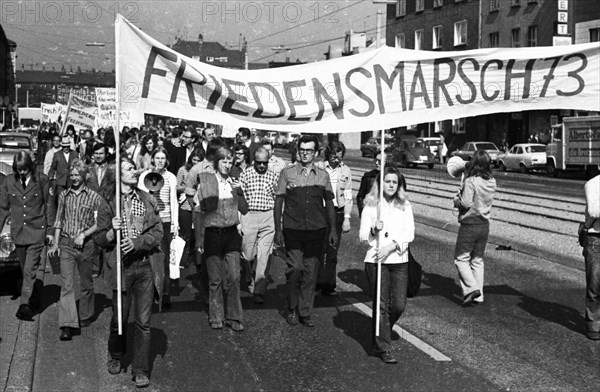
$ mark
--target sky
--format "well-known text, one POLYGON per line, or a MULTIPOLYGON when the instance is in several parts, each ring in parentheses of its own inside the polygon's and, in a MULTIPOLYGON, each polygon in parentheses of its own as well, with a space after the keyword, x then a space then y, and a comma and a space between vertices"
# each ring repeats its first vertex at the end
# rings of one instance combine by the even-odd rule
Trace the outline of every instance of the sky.
POLYGON ((385 4, 375 4, 370 0, 323 1, 295 0, 235 1, 231 0, 211 1, 135 1, 9 0, 1 0, 0 5, 0 22, 8 38, 17 43, 17 69, 29 69, 33 63, 35 69, 60 70, 62 65, 72 69, 111 71, 114 67, 114 19, 117 11, 154 38, 165 44, 172 44, 176 36, 186 40, 195 40, 202 33, 205 41, 217 41, 231 49, 239 49, 243 38, 248 42, 248 56, 250 62, 284 61, 287 55, 294 61, 298 60, 309 62, 323 60, 329 45, 339 48, 343 47, 343 38, 346 31, 367 32, 368 37, 375 37, 377 9, 383 10, 384 16, 382 24, 385 25, 385 4), (104 43, 105 47, 85 45, 93 42, 104 43))

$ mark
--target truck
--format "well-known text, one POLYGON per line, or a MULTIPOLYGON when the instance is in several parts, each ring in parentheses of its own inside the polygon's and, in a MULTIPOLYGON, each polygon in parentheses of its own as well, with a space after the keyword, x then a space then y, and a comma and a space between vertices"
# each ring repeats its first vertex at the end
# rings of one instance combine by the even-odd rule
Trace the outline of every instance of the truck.
POLYGON ((24 107, 19 107, 18 110, 19 125, 22 130, 29 131, 37 129, 42 122, 42 108, 24 107))
POLYGON ((593 177, 599 173, 600 163, 600 116, 579 116, 577 117, 564 117, 562 124, 553 125, 552 130, 551 140, 547 147, 547 170, 556 178, 561 171, 570 170, 576 170, 585 171, 589 178, 593 177))

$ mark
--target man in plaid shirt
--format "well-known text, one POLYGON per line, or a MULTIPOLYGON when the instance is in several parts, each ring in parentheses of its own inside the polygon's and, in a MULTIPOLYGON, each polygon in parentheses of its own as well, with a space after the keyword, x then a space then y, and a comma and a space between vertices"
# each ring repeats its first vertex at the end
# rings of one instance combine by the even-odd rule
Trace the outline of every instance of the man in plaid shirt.
POLYGON ((272 251, 274 235, 274 217, 273 213, 275 197, 275 191, 277 184, 277 175, 268 169, 269 153, 264 147, 260 147, 255 150, 253 166, 248 167, 240 174, 240 183, 249 207, 249 213, 241 217, 243 237, 242 242, 242 257, 251 263, 256 261, 256 270, 250 290, 254 295, 254 302, 258 304, 264 303, 264 297, 268 284, 268 262, 272 251))

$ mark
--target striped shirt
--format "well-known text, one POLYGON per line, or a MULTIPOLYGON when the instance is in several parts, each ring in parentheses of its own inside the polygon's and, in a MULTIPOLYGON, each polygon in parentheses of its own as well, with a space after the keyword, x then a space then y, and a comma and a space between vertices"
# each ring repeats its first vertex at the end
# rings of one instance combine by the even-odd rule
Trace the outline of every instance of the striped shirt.
POLYGON ((62 235, 74 239, 81 233, 91 227, 95 224, 95 214, 97 213, 101 200, 101 196, 94 191, 83 185, 80 192, 77 194, 70 187, 60 193, 59 197, 57 213, 54 228, 62 230, 62 235))
POLYGON ((277 174, 268 170, 263 174, 258 173, 252 165, 241 173, 240 178, 241 186, 248 204, 249 210, 254 211, 265 211, 274 209, 275 191, 277 184, 277 174))

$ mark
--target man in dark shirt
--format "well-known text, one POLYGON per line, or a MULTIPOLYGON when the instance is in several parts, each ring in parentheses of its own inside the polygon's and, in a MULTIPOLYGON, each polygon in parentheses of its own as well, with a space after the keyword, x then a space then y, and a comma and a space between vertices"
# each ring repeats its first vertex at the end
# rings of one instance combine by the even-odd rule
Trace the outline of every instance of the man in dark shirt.
POLYGON ((291 325, 296 325, 299 319, 302 324, 313 328, 312 311, 318 262, 324 243, 323 239, 329 229, 328 243, 335 247, 337 246, 337 238, 333 200, 334 196, 329 177, 326 171, 313 164, 318 147, 318 139, 314 136, 301 136, 298 144, 300 161, 283 169, 278 180, 274 213, 275 231, 275 244, 280 245, 285 244, 287 259, 286 277, 288 289, 288 304, 289 312, 285 320, 291 325))

